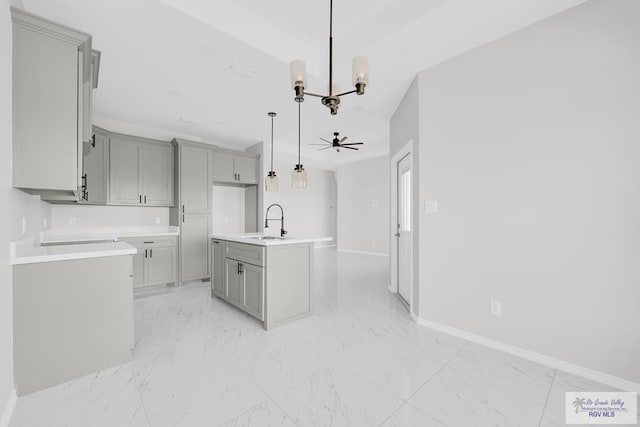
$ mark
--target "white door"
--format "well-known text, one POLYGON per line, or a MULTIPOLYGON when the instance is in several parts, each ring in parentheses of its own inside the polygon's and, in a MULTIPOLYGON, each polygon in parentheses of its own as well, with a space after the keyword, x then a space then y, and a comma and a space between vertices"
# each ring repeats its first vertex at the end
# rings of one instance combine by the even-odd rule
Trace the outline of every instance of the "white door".
POLYGON ((398 261, 398 293, 405 301, 410 302, 411 292, 411 232, 411 160, 409 155, 403 158, 398 162, 397 197, 397 214, 398 222, 397 227, 398 261))

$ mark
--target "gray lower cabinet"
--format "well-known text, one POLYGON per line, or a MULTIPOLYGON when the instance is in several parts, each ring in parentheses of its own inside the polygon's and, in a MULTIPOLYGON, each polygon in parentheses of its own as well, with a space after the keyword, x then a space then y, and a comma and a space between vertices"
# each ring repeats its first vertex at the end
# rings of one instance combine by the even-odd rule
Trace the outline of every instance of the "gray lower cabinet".
POLYGON ((220 298, 262 321, 266 330, 310 315, 312 309, 314 264, 314 243, 293 243, 273 245, 262 245, 243 243, 231 240, 212 239, 212 295, 220 298))
POLYGON ((236 260, 225 258, 224 263, 225 287, 224 298, 229 302, 237 306, 260 320, 264 320, 263 313, 264 300, 263 296, 264 290, 264 268, 259 266, 245 263, 236 260))
POLYGON ((186 214, 180 215, 182 219, 180 226, 181 233, 180 240, 180 274, 181 282, 206 279, 210 277, 209 268, 210 259, 209 254, 210 245, 208 235, 210 231, 210 214, 186 214))
POLYGON ((158 237, 144 237, 128 238, 120 239, 135 247, 138 251, 137 255, 133 255, 133 288, 139 288, 164 284, 175 283, 177 276, 177 236, 162 236, 158 237))
POLYGON ((13 266, 13 343, 15 387, 19 396, 36 391, 129 361, 134 340, 134 330, 131 255, 58 261, 19 265, 13 266))
POLYGON ((108 203, 114 205, 163 206, 173 206, 173 184, 174 180, 173 171, 174 166, 173 153, 173 147, 167 143, 139 138, 125 135, 111 134, 110 138, 109 159, 109 194, 108 203))
POLYGON ((212 258, 211 267, 211 280, 212 294, 223 298, 225 294, 224 272, 225 266, 225 243, 222 241, 213 240, 211 247, 212 258))

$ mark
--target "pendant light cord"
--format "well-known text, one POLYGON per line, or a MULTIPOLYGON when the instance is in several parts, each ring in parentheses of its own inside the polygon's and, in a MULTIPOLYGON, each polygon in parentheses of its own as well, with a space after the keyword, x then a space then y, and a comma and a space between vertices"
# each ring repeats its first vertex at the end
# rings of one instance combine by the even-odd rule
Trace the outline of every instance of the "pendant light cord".
POLYGON ((301 104, 302 103, 298 102, 298 165, 302 164, 301 163, 300 161, 301 139, 301 104))
POLYGON ((329 96, 333 96, 332 72, 333 70, 333 30, 332 32, 333 24, 332 15, 333 7, 333 0, 330 0, 330 26, 329 49, 329 57, 330 55, 329 62, 329 96))
POLYGON ((271 116, 271 157, 271 171, 273 171, 273 144, 274 126, 274 118, 275 117, 271 116))

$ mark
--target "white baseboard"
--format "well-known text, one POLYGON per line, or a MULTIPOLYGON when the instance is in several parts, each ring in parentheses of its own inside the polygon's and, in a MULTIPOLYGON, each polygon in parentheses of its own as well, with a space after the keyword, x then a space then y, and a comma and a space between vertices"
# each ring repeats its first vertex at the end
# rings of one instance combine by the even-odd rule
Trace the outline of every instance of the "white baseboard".
POLYGON ((385 257, 389 257, 389 254, 371 252, 354 250, 342 249, 339 248, 338 251, 341 252, 351 253, 358 254, 369 255, 385 257))
POLYGON ((4 410, 1 415, 0 422, 0 427, 8 427, 17 403, 17 394, 14 388, 9 396, 5 406, 4 410))
POLYGON ((640 384, 574 364, 539 353, 524 349, 473 333, 421 318, 411 312, 411 317, 420 325, 482 345, 520 357, 579 376, 622 390, 636 392, 640 393, 640 384))
POLYGON ((317 246, 316 244, 315 249, 317 249, 334 248, 338 246, 335 244, 331 245, 329 245, 317 246))

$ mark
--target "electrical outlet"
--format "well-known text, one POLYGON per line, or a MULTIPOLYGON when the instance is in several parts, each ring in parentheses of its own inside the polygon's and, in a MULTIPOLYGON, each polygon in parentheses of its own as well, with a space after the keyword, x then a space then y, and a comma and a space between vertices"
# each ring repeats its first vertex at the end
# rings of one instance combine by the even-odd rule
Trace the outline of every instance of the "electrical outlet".
POLYGON ((158 225, 160 224, 160 217, 155 217, 155 224, 158 225))
POLYGON ((46 216, 43 220, 43 229, 46 230, 47 228, 47 220, 46 216))
POLYGON ((502 314, 502 303, 500 300, 496 300, 492 299, 490 302, 490 313, 495 316, 501 316, 502 314))
POLYGON ((425 214, 434 214, 438 212, 438 201, 436 200, 426 200, 424 204, 424 208, 425 214))
POLYGON ((71 226, 75 226, 77 222, 77 218, 75 217, 68 217, 68 224, 71 226))
POLYGON ((27 222, 25 217, 23 217, 22 216, 21 221, 22 234, 25 234, 27 230, 27 222))

